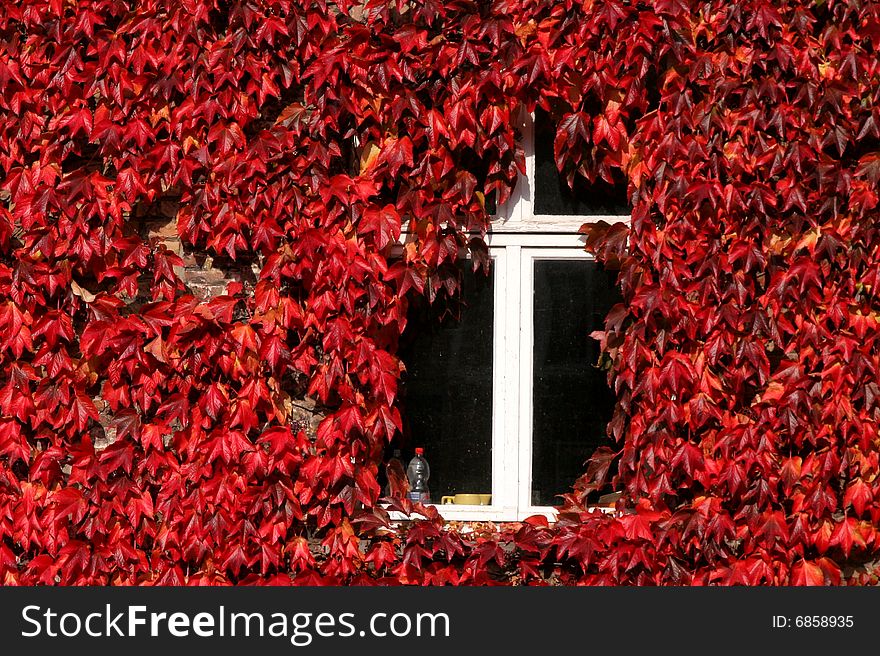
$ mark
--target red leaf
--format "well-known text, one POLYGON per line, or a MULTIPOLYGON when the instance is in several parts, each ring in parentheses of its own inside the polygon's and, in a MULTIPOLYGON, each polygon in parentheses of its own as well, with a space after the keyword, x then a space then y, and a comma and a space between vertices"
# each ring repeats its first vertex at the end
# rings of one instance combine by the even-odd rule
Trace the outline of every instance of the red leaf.
POLYGON ((868 507, 872 504, 874 496, 870 486, 866 484, 863 479, 859 478, 851 483, 847 488, 844 497, 844 505, 852 505, 858 515, 862 515, 868 507))
POLYGON ((200 405, 208 416, 213 419, 217 419, 223 409, 228 407, 229 401, 225 393, 220 384, 216 383, 212 383, 203 395, 200 401, 200 405))
POLYGON ((803 560, 792 567, 792 584, 804 586, 819 586, 826 585, 825 575, 821 567, 812 561, 803 560))
POLYGON ((359 233, 364 234, 373 233, 376 245, 383 250, 387 245, 397 240, 400 235, 401 227, 400 218, 394 206, 389 204, 380 209, 370 208, 365 211, 359 227, 359 233))
POLYGON ((132 470, 134 455, 133 445, 129 442, 125 440, 120 440, 110 445, 101 453, 100 458, 102 478, 106 479, 108 475, 121 468, 126 474, 130 474, 132 470))
POLYGON ((77 431, 81 432, 85 430, 89 419, 98 420, 99 416, 97 409, 91 399, 78 391, 73 398, 73 403, 69 417, 73 420, 77 431))
POLYGON ((60 490, 52 495, 52 501, 55 508, 55 517, 56 527, 60 520, 71 518, 72 523, 76 524, 82 520, 85 515, 88 504, 82 495, 82 491, 74 487, 68 487, 60 490))

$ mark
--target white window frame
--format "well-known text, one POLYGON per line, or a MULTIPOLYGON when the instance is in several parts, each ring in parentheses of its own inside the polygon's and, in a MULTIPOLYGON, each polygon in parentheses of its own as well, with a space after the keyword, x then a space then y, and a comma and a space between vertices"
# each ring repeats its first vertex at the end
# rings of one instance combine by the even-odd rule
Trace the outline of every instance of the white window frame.
POLYGON ((456 521, 520 521, 531 515, 542 514, 552 521, 556 520, 556 509, 550 506, 535 506, 531 502, 533 399, 533 291, 534 261, 540 259, 592 260, 592 256, 584 251, 585 236, 578 232, 584 223, 603 221, 609 223, 630 222, 630 215, 534 215, 535 163, 534 116, 523 112, 520 124, 526 163, 526 175, 521 175, 510 198, 499 206, 486 239, 493 260, 494 292, 492 439, 492 504, 487 506, 439 504, 439 497, 434 505, 444 519, 456 521))

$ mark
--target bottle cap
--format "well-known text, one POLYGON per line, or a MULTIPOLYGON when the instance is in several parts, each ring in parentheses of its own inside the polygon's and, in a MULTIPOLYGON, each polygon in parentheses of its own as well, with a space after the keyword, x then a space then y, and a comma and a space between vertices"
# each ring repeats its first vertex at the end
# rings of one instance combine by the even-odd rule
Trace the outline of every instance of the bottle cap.
POLYGON ((415 447, 415 454, 418 455, 423 455, 424 451, 425 450, 421 447, 417 447, 416 449, 415 447))

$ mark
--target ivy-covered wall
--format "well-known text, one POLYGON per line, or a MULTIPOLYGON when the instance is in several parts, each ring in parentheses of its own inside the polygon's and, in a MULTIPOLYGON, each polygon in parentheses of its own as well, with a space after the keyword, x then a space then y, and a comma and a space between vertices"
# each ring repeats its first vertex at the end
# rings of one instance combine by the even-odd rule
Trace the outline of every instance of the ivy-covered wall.
POLYGON ((239 1, 22 0, 0 7, 0 579, 4 584, 267 583, 863 583, 876 581, 880 399, 880 211, 880 10, 872 1, 767 2, 504 0, 239 1), (540 105, 559 122, 553 152, 567 179, 627 177, 633 206, 631 227, 587 226, 589 248, 619 272, 625 303, 611 312, 603 340, 619 405, 609 429, 620 450, 598 452, 552 527, 542 519, 464 532, 425 508, 405 527, 390 526, 377 481, 385 447, 399 429, 397 340, 404 327, 408 297, 454 292, 458 249, 484 254, 485 196, 504 202, 524 165, 512 117, 540 105), (590 511, 585 505, 615 457, 622 498, 615 516, 590 511), (403 226, 416 236, 399 260, 388 258, 403 226))

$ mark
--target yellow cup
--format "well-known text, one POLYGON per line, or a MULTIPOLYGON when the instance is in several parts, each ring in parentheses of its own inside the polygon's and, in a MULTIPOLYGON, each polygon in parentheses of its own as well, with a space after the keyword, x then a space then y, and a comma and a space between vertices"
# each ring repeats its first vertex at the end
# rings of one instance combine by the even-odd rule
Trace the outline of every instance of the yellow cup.
POLYGON ((481 501, 481 495, 477 494, 463 493, 462 494, 450 495, 441 497, 441 504, 448 505, 446 504, 465 505, 483 505, 481 501))

